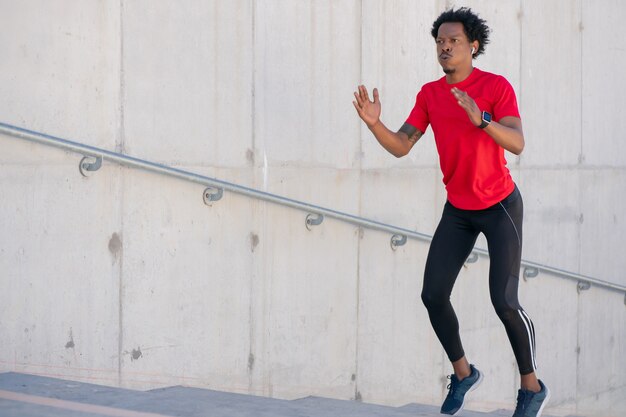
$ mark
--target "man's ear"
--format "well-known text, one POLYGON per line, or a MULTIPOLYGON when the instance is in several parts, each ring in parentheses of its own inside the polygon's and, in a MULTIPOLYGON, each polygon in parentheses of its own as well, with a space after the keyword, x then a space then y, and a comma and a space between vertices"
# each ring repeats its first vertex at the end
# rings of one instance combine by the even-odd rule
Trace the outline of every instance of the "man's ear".
POLYGON ((477 41, 475 41, 471 43, 472 50, 471 54, 473 55, 478 51, 479 47, 479 42, 477 41))

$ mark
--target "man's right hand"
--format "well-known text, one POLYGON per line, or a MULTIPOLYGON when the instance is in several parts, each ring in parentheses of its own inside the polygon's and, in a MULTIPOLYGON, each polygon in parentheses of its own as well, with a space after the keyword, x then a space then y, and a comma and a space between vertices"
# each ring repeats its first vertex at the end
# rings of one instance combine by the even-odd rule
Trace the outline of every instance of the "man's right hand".
POLYGON ((379 100, 378 90, 374 87, 373 94, 374 102, 370 101, 367 90, 363 84, 358 87, 358 92, 353 92, 356 99, 353 103, 359 116, 366 124, 370 129, 378 123, 381 113, 381 104, 379 100))
POLYGON ((401 157, 407 154, 422 134, 423 133, 412 126, 407 124, 397 132, 392 132, 380 121, 381 109, 381 104, 379 100, 378 90, 374 87, 373 92, 374 101, 370 101, 367 90, 364 85, 360 85, 357 92, 354 93, 356 99, 353 103, 359 116, 366 124, 380 144, 389 152, 396 157, 401 157))

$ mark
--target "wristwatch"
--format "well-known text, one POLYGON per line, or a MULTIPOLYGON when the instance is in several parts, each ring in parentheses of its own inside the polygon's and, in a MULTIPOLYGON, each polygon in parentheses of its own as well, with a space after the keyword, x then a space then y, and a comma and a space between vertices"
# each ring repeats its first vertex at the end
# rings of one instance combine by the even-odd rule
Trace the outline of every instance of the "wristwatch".
POLYGON ((483 129, 491 123, 492 119, 492 115, 489 113, 485 111, 483 111, 481 117, 482 120, 480 125, 478 127, 482 129, 483 129))

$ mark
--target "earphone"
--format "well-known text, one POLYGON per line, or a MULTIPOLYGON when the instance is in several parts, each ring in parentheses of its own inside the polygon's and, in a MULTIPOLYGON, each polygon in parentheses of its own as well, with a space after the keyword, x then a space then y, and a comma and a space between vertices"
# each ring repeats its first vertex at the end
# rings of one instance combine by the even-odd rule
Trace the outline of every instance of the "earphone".
POLYGON ((471 53, 473 55, 475 51, 475 48, 472 48, 471 53))

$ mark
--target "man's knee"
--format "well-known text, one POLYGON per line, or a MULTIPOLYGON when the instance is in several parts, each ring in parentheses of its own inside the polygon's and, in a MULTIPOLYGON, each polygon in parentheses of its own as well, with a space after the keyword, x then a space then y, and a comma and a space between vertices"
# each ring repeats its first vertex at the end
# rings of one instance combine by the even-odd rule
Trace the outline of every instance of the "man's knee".
POLYGON ((449 296, 442 294, 438 294, 432 291, 422 291, 421 296, 422 301, 425 306, 428 310, 438 310, 444 307, 449 301, 449 296))
POLYGON ((515 321, 519 319, 519 308, 516 308, 516 306, 506 302, 502 302, 498 303, 492 303, 496 313, 502 322, 505 323, 515 321))

